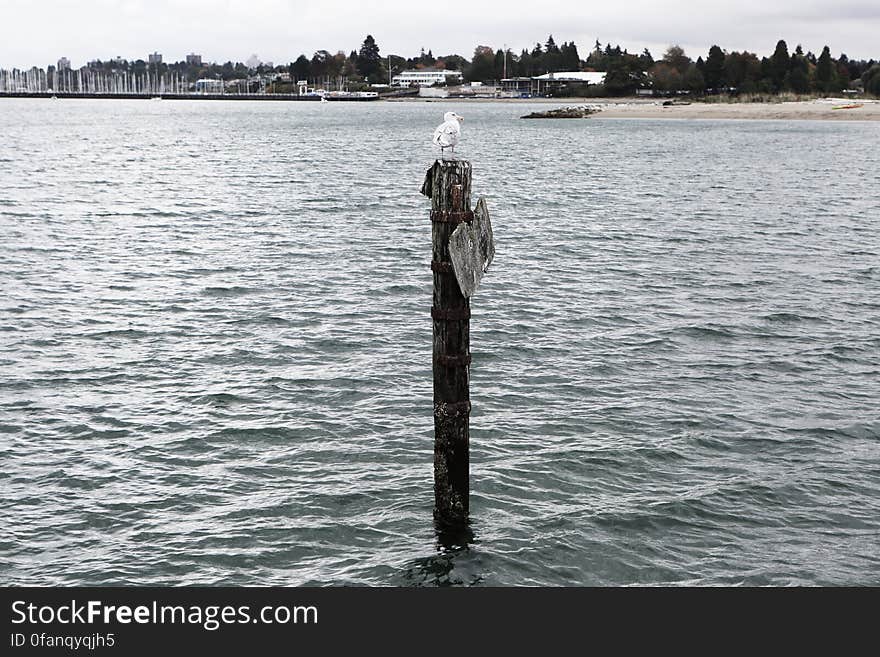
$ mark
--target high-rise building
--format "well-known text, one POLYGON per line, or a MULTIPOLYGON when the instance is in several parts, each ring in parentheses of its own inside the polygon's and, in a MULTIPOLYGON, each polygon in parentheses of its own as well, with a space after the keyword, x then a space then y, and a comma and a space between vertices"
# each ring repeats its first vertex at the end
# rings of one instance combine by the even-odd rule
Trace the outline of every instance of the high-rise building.
POLYGON ((66 57, 61 57, 57 63, 57 68, 59 71, 64 70, 70 70, 71 66, 69 59, 66 57))
POLYGON ((158 64, 162 64, 162 56, 159 52, 155 52, 147 56, 150 65, 158 64))
POLYGON ((202 66, 202 56, 194 53, 186 56, 186 61, 187 65, 194 66, 202 66))

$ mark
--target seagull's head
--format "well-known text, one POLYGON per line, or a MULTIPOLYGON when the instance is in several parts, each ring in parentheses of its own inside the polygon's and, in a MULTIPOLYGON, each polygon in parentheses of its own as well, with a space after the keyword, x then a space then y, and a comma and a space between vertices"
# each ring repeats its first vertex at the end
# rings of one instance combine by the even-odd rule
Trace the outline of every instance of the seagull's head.
POLYGON ((456 120, 460 123, 463 122, 464 118, 454 112, 446 112, 444 115, 444 122, 451 122, 456 120))

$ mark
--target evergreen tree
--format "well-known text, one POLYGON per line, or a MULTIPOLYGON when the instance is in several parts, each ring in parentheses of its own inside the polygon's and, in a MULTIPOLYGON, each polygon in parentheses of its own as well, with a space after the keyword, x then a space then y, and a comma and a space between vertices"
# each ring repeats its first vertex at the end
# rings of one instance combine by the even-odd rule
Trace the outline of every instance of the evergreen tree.
POLYGON ((719 46, 713 45, 710 49, 702 71, 707 89, 718 89, 724 86, 724 81, 725 55, 719 46))
POLYGON ((544 48, 544 53, 542 57, 542 66, 546 72, 553 72, 561 70, 561 61, 562 59, 560 50, 554 40, 552 35, 549 35, 544 48))
POLYGON ((785 79, 789 70, 790 62, 790 58, 786 42, 783 40, 778 41, 774 53, 769 60, 767 68, 767 73, 772 85, 772 90, 775 92, 781 91, 784 87, 785 79))
POLYGON ((382 62, 379 48, 371 34, 367 35, 358 53, 356 66, 359 74, 372 84, 384 82, 382 62))
POLYGON ((561 48, 561 69, 568 71, 576 71, 580 70, 581 64, 579 54, 575 42, 564 43, 561 48))
POLYGON ((294 82, 299 81, 307 81, 311 76, 311 65, 307 57, 301 54, 291 66, 291 75, 294 82))
POLYGON ((600 47, 597 47, 589 54, 585 63, 587 68, 597 71, 605 71, 607 68, 607 59, 600 47))
POLYGON ((494 63, 494 79, 499 80, 503 79, 505 75, 504 64, 504 50, 499 49, 495 52, 494 63))
POLYGON ((875 96, 880 96, 880 64, 874 64, 864 72, 861 77, 864 87, 865 92, 872 94, 875 96))
POLYGON ((341 75, 347 78, 352 78, 356 76, 356 57, 346 56, 344 52, 339 51, 336 56, 340 63, 340 67, 341 75))
POLYGON ((838 61, 845 66, 847 70, 846 78, 850 81, 860 78, 865 69, 863 70, 861 66, 861 62, 854 60, 850 60, 846 55, 842 53, 838 61))
POLYGON ((834 66, 831 56, 829 47, 826 45, 823 50, 817 61, 816 70, 816 86, 819 91, 825 93, 831 92, 838 86, 835 73, 834 66))
POLYGON ((786 86, 796 93, 801 94, 810 92, 809 69, 809 64, 803 53, 802 47, 798 45, 794 53, 791 57, 789 71, 786 78, 786 86))
POLYGON ((523 49, 520 55, 517 70, 517 76, 524 77, 529 77, 533 75, 534 62, 528 50, 523 49))

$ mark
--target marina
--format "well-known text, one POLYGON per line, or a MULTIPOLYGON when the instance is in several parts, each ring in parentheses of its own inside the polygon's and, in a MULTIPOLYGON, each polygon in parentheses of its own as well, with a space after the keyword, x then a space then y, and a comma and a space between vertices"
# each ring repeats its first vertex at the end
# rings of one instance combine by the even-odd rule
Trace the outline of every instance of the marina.
POLYGON ((349 93, 337 92, 325 94, 250 94, 244 93, 234 94, 190 93, 161 93, 157 94, 143 93, 120 93, 76 92, 60 93, 52 91, 42 92, 0 92, 0 98, 108 99, 127 100, 148 100, 158 98, 169 100, 216 100, 239 101, 339 101, 358 102, 379 100, 379 94, 372 92, 355 92, 349 93))

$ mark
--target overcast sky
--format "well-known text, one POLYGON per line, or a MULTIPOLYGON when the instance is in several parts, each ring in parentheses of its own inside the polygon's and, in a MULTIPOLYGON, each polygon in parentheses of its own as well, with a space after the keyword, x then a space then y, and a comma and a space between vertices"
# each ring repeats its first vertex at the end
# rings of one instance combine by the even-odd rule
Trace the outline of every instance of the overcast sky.
POLYGON ((166 61, 178 61, 191 52, 202 54, 206 61, 243 61, 256 52, 262 60, 287 64, 302 52, 310 56, 317 49, 349 51, 358 47, 366 33, 373 34, 383 54, 417 55, 422 46, 437 55, 456 52, 470 59, 475 45, 508 46, 517 52, 552 33, 557 42, 575 40, 583 58, 595 41, 617 43, 635 53, 648 46, 657 58, 670 43, 680 43, 694 59, 715 42, 727 51, 747 49, 768 56, 779 38, 784 38, 792 51, 798 43, 818 54, 826 43, 836 58, 843 51, 852 59, 880 59, 880 0, 741 0, 733 1, 637 0, 538 0, 526 3, 513 0, 474 2, 395 0, 117 0, 0 0, 0 68, 45 66, 66 55, 76 67, 91 59, 140 58, 158 50, 166 61))

